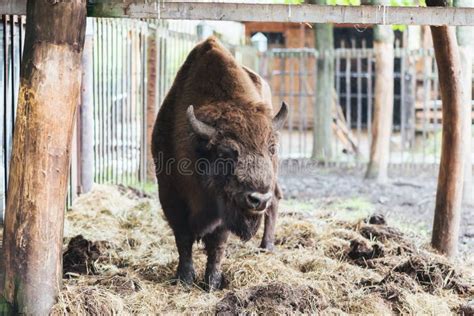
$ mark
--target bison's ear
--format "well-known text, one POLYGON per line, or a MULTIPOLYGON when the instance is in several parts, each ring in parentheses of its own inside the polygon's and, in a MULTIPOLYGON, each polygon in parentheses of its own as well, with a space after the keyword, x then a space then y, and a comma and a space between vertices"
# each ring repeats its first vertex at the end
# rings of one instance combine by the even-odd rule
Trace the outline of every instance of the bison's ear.
POLYGON ((193 105, 190 105, 187 110, 186 112, 187 116, 187 119, 191 127, 192 131, 202 138, 208 140, 212 139, 216 134, 217 133, 216 129, 209 125, 203 122, 196 118, 193 105))
POLYGON ((275 130, 280 130, 283 126, 287 118, 288 114, 288 105, 284 102, 283 101, 281 107, 279 111, 273 119, 273 126, 275 130))

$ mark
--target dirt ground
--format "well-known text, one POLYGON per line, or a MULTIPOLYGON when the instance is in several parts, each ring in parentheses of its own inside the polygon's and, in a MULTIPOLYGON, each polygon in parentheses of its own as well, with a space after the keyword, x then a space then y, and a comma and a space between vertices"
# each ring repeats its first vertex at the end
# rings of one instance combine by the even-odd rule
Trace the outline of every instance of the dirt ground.
MULTIPOLYGON (((434 214, 437 179, 437 170, 433 168, 419 169, 398 169, 389 171, 390 178, 386 184, 378 184, 372 181, 364 180, 364 166, 358 167, 334 168, 306 166, 295 168, 282 166, 280 181, 287 202, 296 204, 309 209, 332 209, 336 216, 350 218, 373 213, 384 214, 390 225, 398 228, 407 233, 411 233, 422 238, 422 242, 429 242, 434 214)), ((465 205, 462 211, 460 242, 460 254, 464 256, 474 253, 474 207, 465 205)))
POLYGON ((297 199, 282 200, 276 234, 276 248, 274 252, 266 252, 257 248, 262 232, 245 244, 233 236, 229 242, 222 268, 227 285, 223 290, 210 293, 203 290, 202 283, 206 257, 201 243, 194 247, 194 258, 197 277, 196 283, 190 288, 174 283, 173 279, 177 264, 177 254, 172 233, 162 215, 159 204, 153 195, 144 196, 138 190, 120 186, 96 186, 93 191, 78 198, 66 215, 64 249, 64 286, 51 315, 91 315, 208 314, 227 315, 287 314, 357 315, 424 314, 434 315, 467 314, 474 312, 474 270, 472 264, 459 258, 451 262, 432 252, 427 244, 427 235, 418 235, 418 225, 408 225, 388 211, 392 207, 389 186, 384 191, 357 186, 354 182, 360 182, 357 171, 336 173, 325 168, 316 172, 318 176, 297 177, 293 180, 287 177, 281 181, 288 195, 302 195, 297 199), (386 208, 387 218, 372 213, 386 208))

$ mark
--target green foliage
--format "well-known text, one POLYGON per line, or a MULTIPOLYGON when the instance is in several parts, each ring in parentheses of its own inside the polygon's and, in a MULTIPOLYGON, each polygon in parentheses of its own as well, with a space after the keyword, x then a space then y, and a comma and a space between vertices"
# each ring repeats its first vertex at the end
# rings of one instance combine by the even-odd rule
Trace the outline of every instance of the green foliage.
POLYGON ((390 5, 393 6, 413 6, 415 1, 413 0, 390 0, 390 5))
POLYGON ((327 0, 327 4, 330 5, 360 5, 360 0, 327 0))
MULTIPOLYGON (((304 3, 304 0, 284 0, 283 3, 286 4, 300 4, 304 3)), ((281 1, 276 1, 279 2, 281 1)))
MULTIPOLYGON (((390 0, 390 5, 393 6, 413 6, 418 4, 418 0, 390 0)), ((404 32, 407 28, 407 26, 405 25, 393 25, 392 27, 394 31, 399 31, 404 32)), ((422 0, 420 1, 424 2, 424 0, 422 0)))
MULTIPOLYGON (((326 0, 326 4, 329 5, 360 5, 360 0, 326 0)), ((283 3, 286 4, 301 4, 306 2, 303 0, 283 0, 283 3)), ((277 0, 274 1, 277 3, 281 3, 281 1, 277 0)))

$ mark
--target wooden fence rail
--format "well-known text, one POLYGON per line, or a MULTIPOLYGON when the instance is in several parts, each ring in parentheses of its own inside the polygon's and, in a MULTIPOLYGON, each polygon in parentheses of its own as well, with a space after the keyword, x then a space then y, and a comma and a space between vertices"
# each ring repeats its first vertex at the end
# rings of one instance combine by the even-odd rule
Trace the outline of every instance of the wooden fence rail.
MULTIPOLYGON (((412 7, 366 6, 329 6, 304 4, 300 5, 268 4, 218 3, 146 1, 100 0, 89 2, 88 9, 88 16, 97 17, 106 17, 149 18, 184 20, 217 20, 240 21, 279 22, 314 23, 334 23, 375 24, 434 25, 474 25, 474 8, 412 7)), ((0 14, 11 14, 24 15, 26 11, 26 0, 1 0, 0 5, 0 14)))

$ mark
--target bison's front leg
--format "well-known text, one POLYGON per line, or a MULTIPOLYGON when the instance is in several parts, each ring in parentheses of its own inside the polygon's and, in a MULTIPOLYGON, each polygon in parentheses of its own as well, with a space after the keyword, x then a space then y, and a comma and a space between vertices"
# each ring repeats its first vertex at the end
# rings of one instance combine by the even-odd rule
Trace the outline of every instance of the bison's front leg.
POLYGON ((276 183, 274 192, 274 196, 271 204, 265 214, 264 232, 260 247, 265 249, 269 251, 274 251, 275 234, 275 230, 278 208, 279 201, 283 196, 281 189, 278 183, 276 183))
POLYGON ((265 249, 269 251, 274 251, 275 233, 275 228, 277 216, 278 207, 278 203, 279 203, 278 199, 274 198, 271 205, 265 213, 264 232, 260 247, 265 249))
POLYGON ((179 261, 177 271, 176 278, 181 281, 187 285, 191 285, 194 281, 195 277, 195 271, 193 266, 192 253, 192 248, 194 241, 194 237, 187 232, 175 232, 175 236, 176 244, 178 249, 179 257, 179 261))
POLYGON ((206 235, 203 239, 208 258, 206 268, 204 281, 207 286, 209 291, 217 289, 221 289, 224 285, 222 273, 220 268, 221 266, 221 262, 225 252, 226 244, 229 234, 227 230, 223 228, 217 228, 213 233, 206 235))

